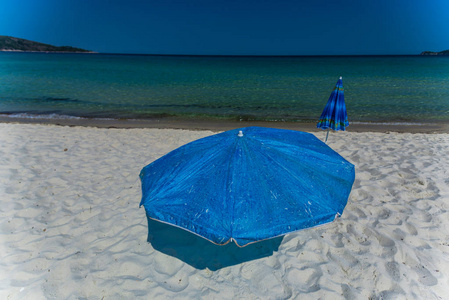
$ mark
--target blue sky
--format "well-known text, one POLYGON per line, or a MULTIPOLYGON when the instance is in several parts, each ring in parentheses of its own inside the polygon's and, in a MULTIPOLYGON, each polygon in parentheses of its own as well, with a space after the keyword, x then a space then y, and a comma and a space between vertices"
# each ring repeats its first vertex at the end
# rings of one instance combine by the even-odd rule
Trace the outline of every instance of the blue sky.
POLYGON ((0 35, 8 35, 61 46, 68 45, 105 53, 185 54, 238 55, 356 55, 379 54, 418 54, 423 50, 439 51, 449 49, 449 0, 342 0, 338 1, 310 0, 306 1, 298 0, 184 0, 20 0, 1 0, 0 5, 0 35))

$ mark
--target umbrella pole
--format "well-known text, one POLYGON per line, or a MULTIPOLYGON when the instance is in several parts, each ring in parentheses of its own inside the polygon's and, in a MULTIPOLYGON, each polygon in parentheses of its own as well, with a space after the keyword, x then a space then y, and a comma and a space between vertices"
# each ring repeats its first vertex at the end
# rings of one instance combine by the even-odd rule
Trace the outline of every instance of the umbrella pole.
POLYGON ((325 143, 327 143, 329 132, 329 127, 327 130, 326 138, 325 139, 325 143))

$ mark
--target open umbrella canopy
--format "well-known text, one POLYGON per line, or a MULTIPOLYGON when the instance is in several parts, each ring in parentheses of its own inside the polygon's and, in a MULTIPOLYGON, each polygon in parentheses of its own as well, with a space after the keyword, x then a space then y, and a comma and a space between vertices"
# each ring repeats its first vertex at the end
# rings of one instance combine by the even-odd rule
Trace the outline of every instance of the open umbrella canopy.
POLYGON ((223 245, 233 241, 240 246, 333 221, 335 217, 341 215, 345 206, 354 181, 354 166, 313 135, 299 131, 254 127, 247 127, 228 131, 194 141, 171 152, 143 168, 140 174, 142 185, 142 203, 149 218, 177 226, 203 237, 214 243, 223 245))
POLYGON ((342 76, 337 82, 335 87, 332 92, 324 109, 317 124, 317 128, 326 129, 330 128, 337 131, 340 130, 344 130, 349 125, 346 107, 344 99, 344 92, 342 80, 342 76))

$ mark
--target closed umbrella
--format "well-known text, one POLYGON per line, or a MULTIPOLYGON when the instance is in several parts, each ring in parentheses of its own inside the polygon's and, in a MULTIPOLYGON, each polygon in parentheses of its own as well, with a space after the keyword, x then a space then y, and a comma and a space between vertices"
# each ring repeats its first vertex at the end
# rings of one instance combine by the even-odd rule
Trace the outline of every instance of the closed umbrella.
POLYGON ((349 125, 346 107, 344 99, 344 92, 342 80, 341 76, 332 92, 324 109, 317 124, 317 128, 328 129, 325 142, 327 142, 329 132, 329 128, 338 131, 339 130, 344 130, 349 125))

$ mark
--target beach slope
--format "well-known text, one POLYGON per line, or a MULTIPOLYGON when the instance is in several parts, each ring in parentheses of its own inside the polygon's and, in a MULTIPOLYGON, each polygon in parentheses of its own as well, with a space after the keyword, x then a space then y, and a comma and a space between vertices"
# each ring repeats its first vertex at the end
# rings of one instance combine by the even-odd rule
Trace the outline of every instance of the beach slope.
MULTIPOLYGON (((282 238, 254 244, 251 248, 220 248, 186 232, 146 219, 144 208, 139 208, 141 194, 138 174, 141 168, 172 150, 188 142, 209 135, 214 132, 165 129, 115 129, 27 124, 0 124, 0 252, 0 299, 166 299, 173 298, 202 299, 433 299, 449 299, 449 134, 343 132, 331 133, 327 144, 356 166, 356 179, 346 208, 341 218, 330 224, 289 234, 282 238)), ((314 132, 321 140, 325 132, 314 132)))

